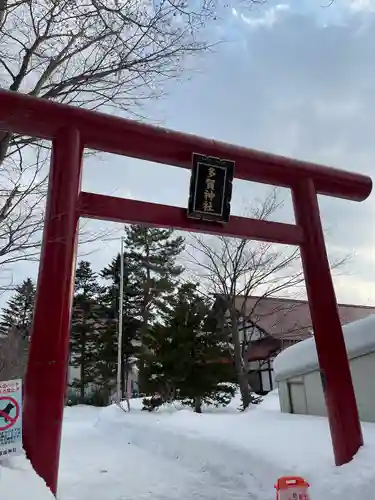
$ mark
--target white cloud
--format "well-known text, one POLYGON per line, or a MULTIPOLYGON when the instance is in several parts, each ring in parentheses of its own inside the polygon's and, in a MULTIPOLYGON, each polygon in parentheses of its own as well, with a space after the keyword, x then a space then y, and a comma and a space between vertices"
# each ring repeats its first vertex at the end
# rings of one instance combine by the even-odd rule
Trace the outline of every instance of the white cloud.
POLYGON ((271 27, 282 18, 282 13, 289 10, 289 5, 285 4, 276 4, 278 5, 269 8, 265 10, 263 14, 259 16, 251 16, 240 13, 235 9, 232 9, 232 12, 235 17, 239 17, 242 21, 248 25, 253 28, 271 27))
POLYGON ((349 6, 353 11, 358 12, 367 12, 365 11, 375 12, 375 0, 349 0, 349 6))
MULTIPOLYGON (((258 16, 253 24, 237 23, 237 42, 222 46, 213 58, 204 61, 204 72, 188 83, 172 89, 171 98, 164 105, 165 124, 169 127, 277 153, 375 175, 375 127, 372 120, 375 110, 375 79, 373 71, 374 62, 372 48, 375 43, 375 29, 359 30, 358 18, 353 15, 353 22, 322 28, 313 17, 295 16, 285 7, 270 7, 258 16), (249 25, 258 29, 247 29, 249 25)), ((367 202, 359 204, 322 197, 320 201, 323 222, 329 233, 328 248, 331 256, 349 254, 354 255, 345 274, 334 279, 340 302, 363 303, 374 302, 375 265, 371 256, 375 243, 372 233, 375 217, 375 194, 367 202)), ((139 199, 185 206, 187 197, 188 171, 112 157, 102 167, 90 169, 90 188, 111 194, 114 187, 125 186, 139 199)), ((266 187, 243 183, 235 187, 234 208, 239 198, 250 201, 262 195, 266 187)), ((106 245, 100 253, 93 254, 92 259, 97 270, 111 257, 114 247, 106 245)), ((285 206, 285 218, 291 217, 291 201, 285 206)), ((372 15, 363 15, 367 24, 374 27, 372 15)), ((234 10, 233 14, 239 21, 241 14, 234 10)))
MULTIPOLYGON (((369 174, 375 177, 375 126, 372 119, 375 112, 375 85, 373 47, 375 43, 375 19, 372 14, 352 15, 345 24, 330 26, 323 29, 313 16, 294 15, 290 10, 288 15, 283 17, 269 29, 246 29, 245 24, 238 44, 225 47, 213 63, 205 68, 205 76, 182 89, 180 104, 188 93, 191 97, 191 106, 179 116, 171 114, 171 122, 181 128, 189 124, 189 131, 260 149, 369 174), (358 30, 363 20, 370 29, 358 30)), ((335 253, 353 255, 345 275, 335 280, 339 300, 355 303, 374 302, 375 264, 370 257, 375 245, 372 235, 375 217, 375 191, 365 203, 356 203, 321 197, 320 204, 324 225, 329 231, 328 247, 332 258, 335 253)), ((239 192, 250 201, 258 191, 244 185, 239 192)), ((286 210, 292 211, 287 203, 286 210)))

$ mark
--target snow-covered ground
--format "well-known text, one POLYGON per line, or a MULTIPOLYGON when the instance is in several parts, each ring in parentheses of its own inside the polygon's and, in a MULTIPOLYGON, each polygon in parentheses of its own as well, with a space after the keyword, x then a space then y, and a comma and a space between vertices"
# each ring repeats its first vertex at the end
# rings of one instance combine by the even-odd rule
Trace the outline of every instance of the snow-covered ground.
MULTIPOLYGON (((338 468, 334 467, 327 420, 319 417, 280 414, 277 393, 270 393, 261 405, 243 413, 237 412, 238 400, 223 410, 211 410, 201 415, 173 406, 161 410, 156 413, 140 412, 140 401, 133 401, 132 413, 128 414, 113 406, 103 409, 81 406, 66 409, 65 414, 58 499, 65 500, 275 500, 274 482, 281 475, 301 475, 311 483, 311 500, 352 500, 356 498, 373 498, 375 489, 375 424, 363 424, 365 446, 351 464, 338 468)), ((0 485, 1 497, 18 500, 51 500, 52 496, 34 473, 24 457, 16 457, 0 468, 0 485)))

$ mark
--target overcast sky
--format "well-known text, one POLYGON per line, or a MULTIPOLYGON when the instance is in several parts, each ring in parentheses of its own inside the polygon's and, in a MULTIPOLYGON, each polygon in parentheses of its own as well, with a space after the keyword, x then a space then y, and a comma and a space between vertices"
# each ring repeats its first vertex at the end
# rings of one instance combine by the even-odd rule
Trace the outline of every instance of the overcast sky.
MULTIPOLYGON (((375 0, 337 0, 328 8, 323 7, 326 0, 292 0, 281 4, 268 0, 265 5, 251 10, 227 9, 225 20, 217 22, 214 35, 228 39, 212 53, 197 60, 197 70, 188 81, 170 86, 167 99, 149 105, 146 111, 148 118, 170 128, 285 155, 364 173, 375 176, 375 0)), ((320 197, 322 215, 328 234, 329 255, 349 253, 353 255, 344 275, 334 279, 339 302, 375 304, 375 194, 365 203, 356 203, 320 197)), ((85 162, 83 188, 97 193, 110 194, 186 207, 189 171, 104 154, 85 162)), ((234 213, 240 213, 246 202, 264 196, 265 186, 239 182, 235 186, 233 203, 234 213)), ((119 241, 96 242, 90 249, 94 269, 100 270, 119 249, 119 241)), ((27 275, 36 276, 37 266, 18 264, 13 274, 17 282, 27 275)), ((285 209, 280 213, 279 220, 293 221, 289 192, 285 192, 285 209)), ((101 223, 96 228, 113 230, 113 225, 101 223)))

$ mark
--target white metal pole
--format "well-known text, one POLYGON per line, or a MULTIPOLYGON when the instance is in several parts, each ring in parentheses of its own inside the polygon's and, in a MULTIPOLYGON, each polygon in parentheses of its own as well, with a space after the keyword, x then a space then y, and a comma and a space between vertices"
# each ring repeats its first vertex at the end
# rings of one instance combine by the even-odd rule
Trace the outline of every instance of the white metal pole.
POLYGON ((119 294, 119 308, 118 315, 119 319, 118 324, 118 349, 117 372, 117 399, 119 403, 121 400, 121 395, 122 359, 122 348, 123 326, 123 313, 124 291, 124 237, 121 237, 120 265, 120 280, 119 287, 120 285, 119 294))

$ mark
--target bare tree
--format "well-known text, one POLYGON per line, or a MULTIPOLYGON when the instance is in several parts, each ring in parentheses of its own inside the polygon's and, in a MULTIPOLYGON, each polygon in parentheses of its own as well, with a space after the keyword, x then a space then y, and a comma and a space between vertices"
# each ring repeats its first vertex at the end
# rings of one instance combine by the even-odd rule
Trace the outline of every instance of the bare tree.
MULTIPOLYGON (((214 22, 219 2, 212 0, 200 0, 193 9, 186 0, 162 0, 155 2, 148 0, 0 0, 0 87, 6 89, 94 110, 98 109, 139 116, 143 102, 163 95, 163 86, 166 81, 183 75, 190 58, 210 46, 206 39, 208 23, 214 22)), ((0 265, 33 258, 38 255, 47 175, 46 161, 49 145, 33 138, 18 136, 9 131, 0 131, 0 162, 2 169, 0 200, 0 265)))
POLYGON ((13 264, 18 261, 34 259, 39 255, 40 236, 43 222, 44 199, 46 190, 45 160, 42 156, 42 151, 35 145, 28 161, 27 154, 22 155, 20 150, 14 155, 10 155, 3 164, 0 171, 0 264, 3 270, 5 265, 13 264))
MULTIPOLYGON (((221 313, 221 327, 228 331, 228 343, 231 348, 244 409, 250 404, 252 399, 249 380, 248 348, 252 341, 252 334, 260 329, 257 316, 257 307, 263 299, 284 293, 300 294, 303 289, 304 277, 299 262, 300 258, 299 249, 285 246, 282 251, 273 244, 248 240, 220 237, 215 238, 202 236, 191 235, 191 243, 187 250, 188 260, 193 267, 191 272, 198 275, 205 290, 218 296, 219 318, 221 313), (258 297, 249 305, 249 297, 258 297), (246 329, 250 334, 244 336, 246 329)), ((278 197, 278 191, 274 188, 267 197, 256 206, 251 208, 251 217, 259 219, 269 219, 282 205, 278 197)), ((289 314, 294 305, 281 306, 280 314, 289 314)), ((335 268, 343 263, 343 259, 334 264, 335 268)))
POLYGON ((7 335, 0 337, 0 380, 9 380, 19 378, 23 378, 26 369, 28 346, 28 339, 23 336, 17 328, 11 328, 7 335))

